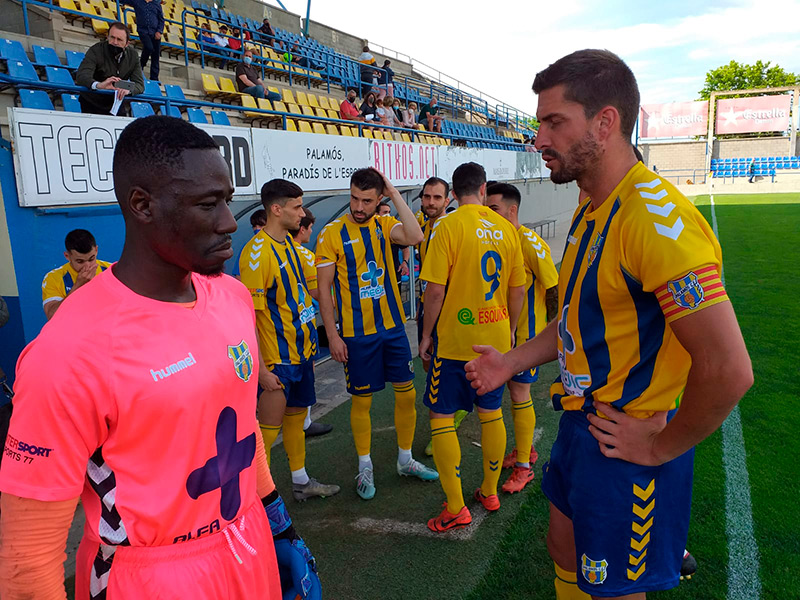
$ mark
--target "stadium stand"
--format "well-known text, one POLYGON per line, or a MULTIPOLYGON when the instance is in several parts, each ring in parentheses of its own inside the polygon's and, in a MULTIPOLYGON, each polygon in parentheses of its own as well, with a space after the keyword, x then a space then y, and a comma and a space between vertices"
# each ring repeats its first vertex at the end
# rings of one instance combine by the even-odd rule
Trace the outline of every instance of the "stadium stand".
POLYGON ((795 170, 800 169, 800 157, 795 156, 751 157, 716 159, 711 159, 711 172, 713 178, 742 177, 750 177, 750 163, 754 162, 754 170, 752 175, 759 176, 774 176, 777 170, 795 170))

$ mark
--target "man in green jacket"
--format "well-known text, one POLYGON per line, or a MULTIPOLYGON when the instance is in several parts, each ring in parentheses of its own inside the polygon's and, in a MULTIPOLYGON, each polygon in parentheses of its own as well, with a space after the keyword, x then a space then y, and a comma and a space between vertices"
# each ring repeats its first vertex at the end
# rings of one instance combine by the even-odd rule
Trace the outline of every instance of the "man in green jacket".
POLYGON ((144 90, 144 78, 138 54, 134 48, 129 45, 129 31, 123 23, 114 22, 109 27, 107 40, 96 44, 89 48, 77 71, 76 81, 78 85, 95 90, 116 90, 116 94, 84 92, 80 94, 80 103, 83 113, 102 114, 109 114, 116 97, 121 99, 128 95, 141 94, 144 90), (116 82, 127 80, 133 84, 133 91, 116 87, 116 82))

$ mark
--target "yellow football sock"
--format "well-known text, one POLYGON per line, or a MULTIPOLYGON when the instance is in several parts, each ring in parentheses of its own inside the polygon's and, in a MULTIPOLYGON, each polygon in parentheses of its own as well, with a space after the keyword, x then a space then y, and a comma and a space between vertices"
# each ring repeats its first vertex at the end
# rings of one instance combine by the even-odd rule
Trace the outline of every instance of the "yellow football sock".
POLYGON ((515 435, 515 444, 517 452, 517 463, 526 463, 530 461, 530 452, 533 442, 536 418, 530 394, 525 402, 519 403, 512 403, 512 412, 515 435))
POLYGON ((461 451, 454 425, 454 420, 452 416, 444 418, 431 418, 431 433, 433 445, 433 454, 442 487, 447 497, 447 510, 452 514, 458 514, 464 506, 463 494, 460 471, 461 451))
POLYGON ((370 411, 372 399, 372 394, 364 395, 353 395, 350 415, 351 427, 358 456, 362 456, 370 454, 371 440, 371 424, 370 411))
POLYGON ((264 446, 268 464, 270 466, 271 454, 271 448, 278 436, 281 430, 281 425, 273 426, 271 425, 259 424, 264 442, 264 446))
POLYGON ((301 412, 285 413, 283 419, 283 444, 289 460, 290 470, 296 471, 305 467, 305 433, 303 429, 306 413, 305 409, 301 412))
POLYGON ((501 409, 490 412, 479 412, 479 417, 481 424, 481 443, 483 454, 484 477, 480 492, 485 496, 496 495, 506 443, 506 432, 501 409))
POLYGON ((395 401, 395 409, 394 416, 398 447, 403 450, 411 450, 414 437, 416 421, 416 410, 415 406, 416 398, 416 394, 413 382, 408 382, 403 384, 394 385, 395 401))
POLYGON ((590 600, 590 596, 578 588, 577 583, 577 573, 567 571, 561 568, 558 564, 554 563, 556 575, 555 583, 556 597, 557 600, 590 600))

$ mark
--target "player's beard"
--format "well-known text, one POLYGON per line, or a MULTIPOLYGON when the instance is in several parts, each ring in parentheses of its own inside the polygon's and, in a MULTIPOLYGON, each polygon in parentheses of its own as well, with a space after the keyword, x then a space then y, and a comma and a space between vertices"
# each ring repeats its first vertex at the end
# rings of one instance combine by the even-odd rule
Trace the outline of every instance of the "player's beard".
POLYGON ((593 169, 599 160, 602 150, 593 135, 587 131, 582 139, 572 145, 564 155, 552 149, 546 149, 542 154, 542 159, 554 158, 559 161, 560 166, 559 170, 551 170, 550 178, 553 183, 560 184, 577 180, 593 169))
POLYGON ((439 208, 431 206, 427 207, 422 207, 422 212, 430 219, 435 219, 444 214, 445 207, 439 208))
POLYGON ((364 214, 366 216, 358 216, 351 211, 351 216, 356 223, 361 224, 367 223, 371 218, 377 214, 377 209, 368 215, 365 211, 364 214))

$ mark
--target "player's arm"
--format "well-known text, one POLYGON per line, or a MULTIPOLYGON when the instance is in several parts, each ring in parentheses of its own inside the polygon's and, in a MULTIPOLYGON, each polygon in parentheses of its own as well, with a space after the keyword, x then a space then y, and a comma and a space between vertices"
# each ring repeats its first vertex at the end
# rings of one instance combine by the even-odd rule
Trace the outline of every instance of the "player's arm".
POLYGON ((444 284, 434 283, 429 281, 426 286, 425 295, 425 307, 423 321, 423 325, 422 340, 419 345, 419 355, 425 361, 430 360, 431 356, 430 352, 432 348, 432 336, 433 330, 438 320, 444 301, 446 288, 444 284))
MULTIPOLYGON (((268 392, 274 392, 282 389, 283 386, 278 376, 267 368, 260 350, 260 344, 257 350, 258 368, 258 382, 261 387, 268 392)), ((261 334, 256 327, 256 336, 257 340, 261 340, 261 334)))
POLYGON ((43 305, 43 309, 45 313, 47 320, 52 319, 58 308, 64 300, 51 300, 43 305))
POLYGON ((724 301, 677 319, 670 324, 678 340, 691 356, 691 365, 680 408, 673 419, 666 425, 666 413, 658 413, 649 419, 636 419, 609 407, 594 405, 614 422, 610 424, 597 417, 591 416, 593 434, 600 442, 601 451, 607 456, 645 465, 660 465, 681 455, 716 431, 753 383, 752 365, 731 302, 724 301))
MULTIPOLYGON (((472 349, 480 355, 465 365, 465 369, 472 386, 480 396, 500 387, 515 374, 530 369, 552 361, 557 358, 557 332, 558 320, 553 320, 536 337, 504 354, 490 346, 474 345, 472 349)), ((427 310, 427 290, 426 292, 426 312, 427 310)))
POLYGON ((319 288, 317 287, 312 288, 314 289, 309 289, 309 292, 313 299, 319 302, 319 288))
POLYGON ((391 232, 391 240, 398 245, 407 246, 412 246, 421 243, 424 237, 420 226, 414 214, 409 207, 398 191, 384 174, 379 172, 383 178, 384 182, 384 195, 391 199, 396 209, 400 225, 394 227, 391 232))
POLYGON ((514 345, 514 337, 517 329, 517 325, 524 301, 525 291, 524 286, 515 286, 509 288, 508 303, 510 326, 512 341, 512 348, 514 345))
POLYGON ((6 600, 38 599, 45 600, 63 600, 67 597, 64 582, 64 561, 67 538, 79 498, 62 501, 40 501, 4 493, 0 497, 0 597, 6 600))
POLYGON ((321 315, 328 339, 331 356, 338 362, 346 362, 348 357, 347 352, 347 347, 340 335, 336 327, 333 301, 330 291, 335 274, 336 265, 330 264, 317 267, 317 278, 318 290, 325 290, 326 292, 319 295, 319 302, 321 315))
POLYGON ((556 285, 547 289, 545 295, 546 317, 548 323, 552 321, 557 316, 558 310, 558 286, 556 285))

